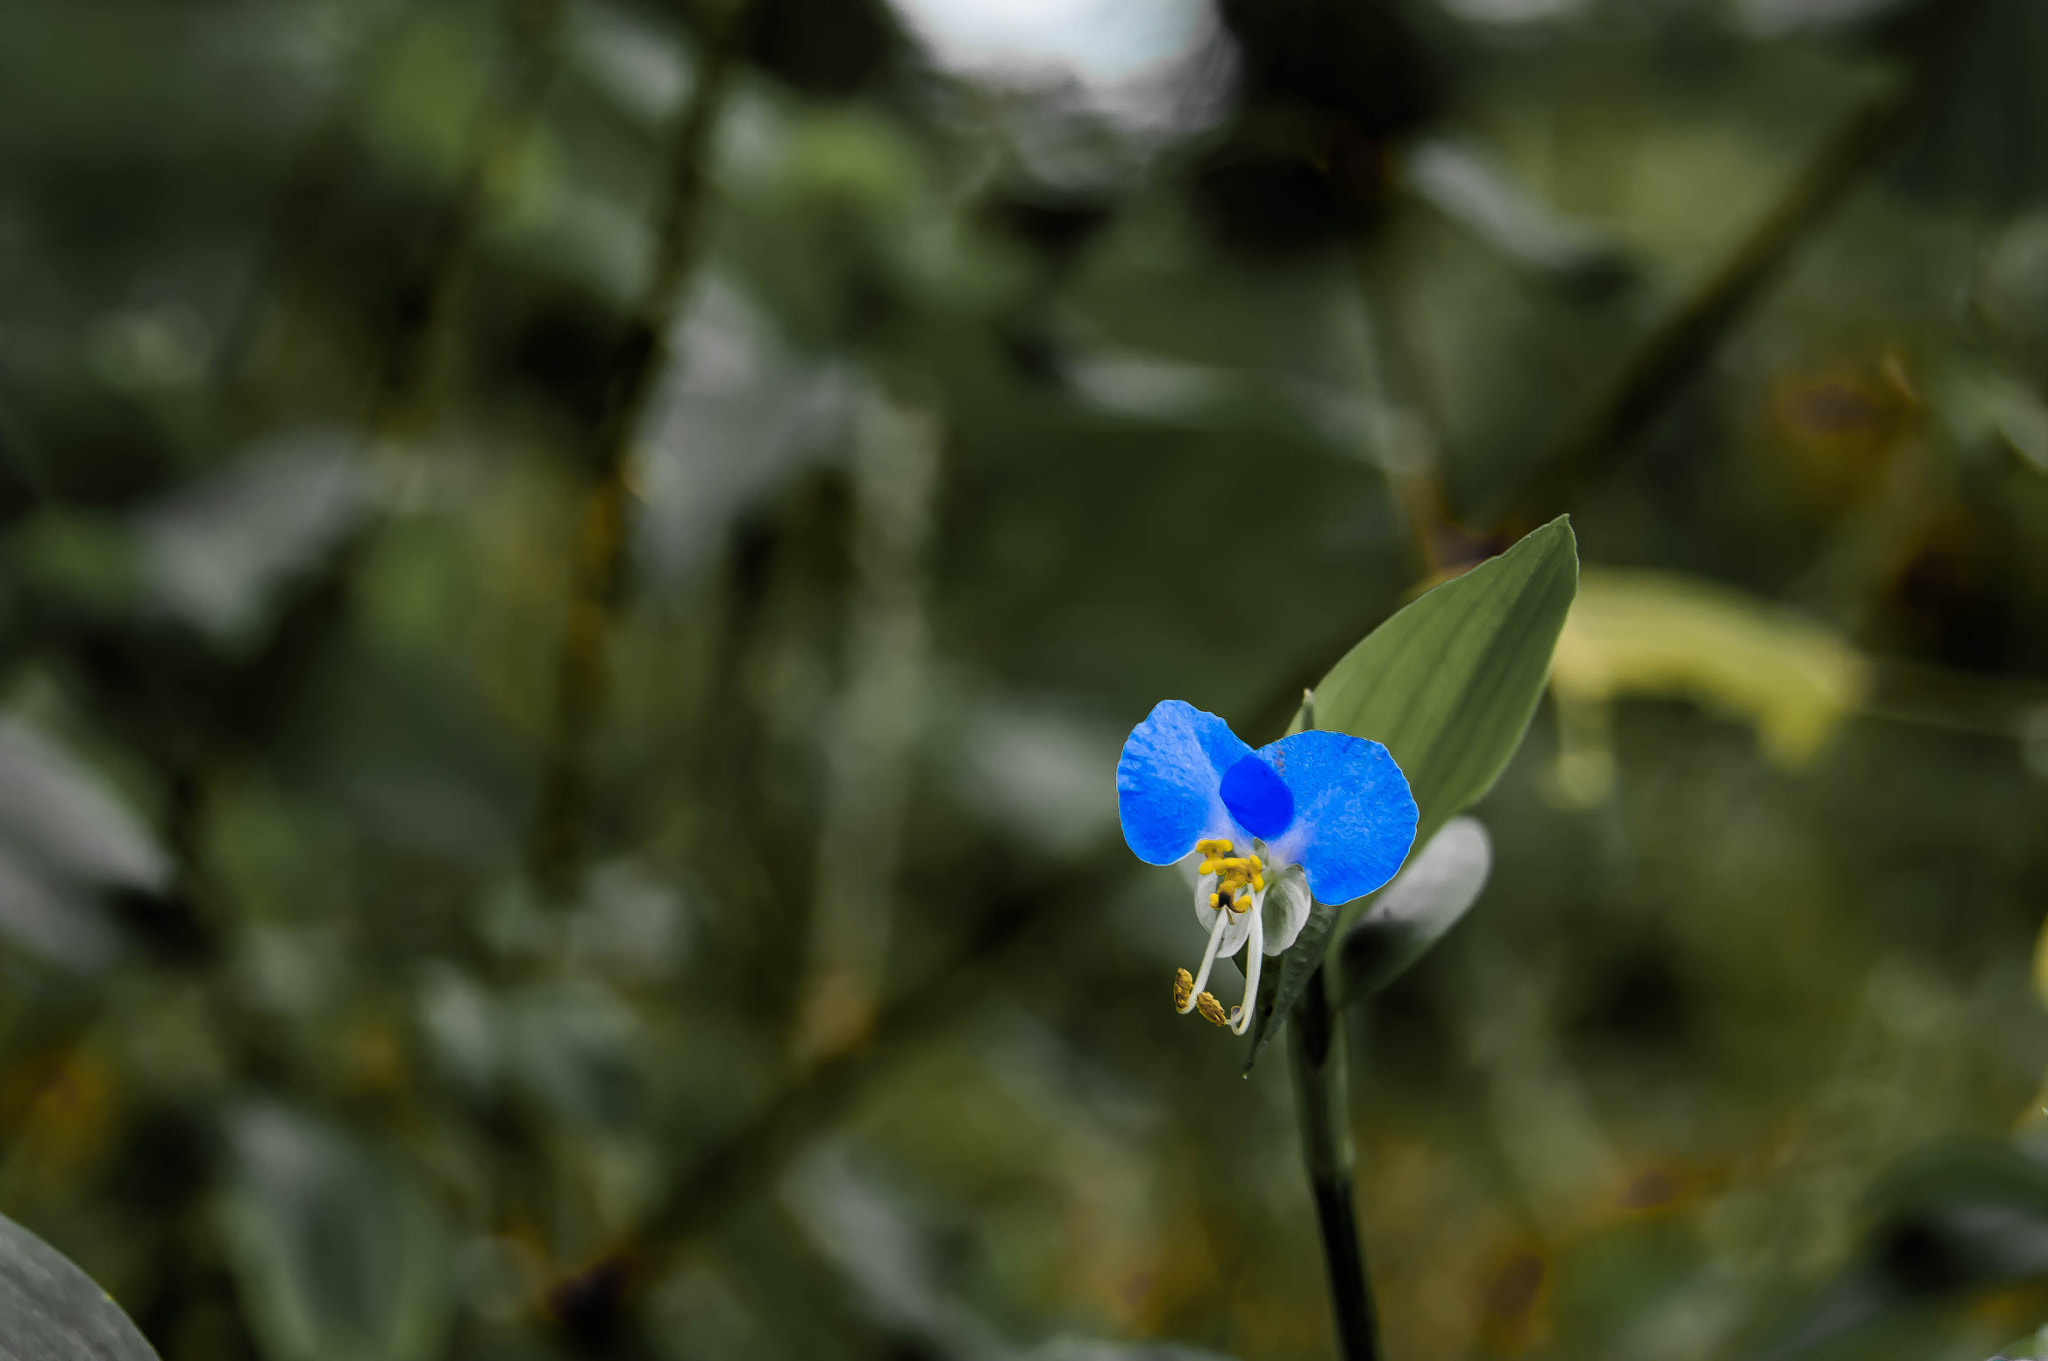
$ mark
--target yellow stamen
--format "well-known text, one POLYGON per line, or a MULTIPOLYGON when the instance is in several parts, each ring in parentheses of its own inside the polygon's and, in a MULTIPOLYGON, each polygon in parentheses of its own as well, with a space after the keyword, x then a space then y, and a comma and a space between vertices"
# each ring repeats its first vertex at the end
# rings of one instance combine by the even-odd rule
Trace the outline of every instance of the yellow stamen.
POLYGON ((1212 993, 1205 991, 1196 999, 1196 1011, 1205 1019, 1220 1027, 1228 1022, 1223 1006, 1212 993))
POLYGON ((1187 1011, 1188 1000, 1193 991, 1194 979, 1187 969, 1177 969, 1174 987, 1174 997, 1176 1009, 1183 1012, 1187 1011))

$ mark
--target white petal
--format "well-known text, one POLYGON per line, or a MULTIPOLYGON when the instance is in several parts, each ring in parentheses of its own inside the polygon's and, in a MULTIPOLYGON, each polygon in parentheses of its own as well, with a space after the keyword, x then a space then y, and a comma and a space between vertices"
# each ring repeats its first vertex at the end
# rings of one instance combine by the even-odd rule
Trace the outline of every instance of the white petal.
POLYGON ((1471 906, 1487 882, 1491 866, 1491 841, 1486 829, 1477 819, 1467 816, 1449 820, 1381 893, 1363 920, 1383 924, 1417 921, 1427 918, 1453 922, 1471 906))
POLYGON ((1259 910, 1263 913, 1264 954, 1279 955, 1294 943, 1311 915, 1312 899, 1302 871, 1297 867, 1291 867, 1270 882, 1259 910))
POLYGON ((1209 907, 1209 897, 1216 892, 1218 876, 1214 874, 1190 876, 1192 899, 1198 921, 1206 934, 1213 922, 1215 909, 1209 907))

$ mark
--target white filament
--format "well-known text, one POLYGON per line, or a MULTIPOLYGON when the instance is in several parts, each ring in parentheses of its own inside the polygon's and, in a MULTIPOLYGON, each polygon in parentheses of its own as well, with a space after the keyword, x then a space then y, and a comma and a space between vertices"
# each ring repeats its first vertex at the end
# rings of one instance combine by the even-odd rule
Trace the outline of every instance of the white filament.
POLYGON ((1194 1009, 1197 1000, 1205 989, 1216 958, 1221 937, 1230 915, 1226 909, 1218 911, 1210 933, 1206 951, 1186 1003, 1177 1009, 1181 1015, 1194 1009))
POLYGON ((1257 903, 1251 910, 1250 932, 1248 940, 1248 962, 1246 968, 1246 988, 1243 1001, 1230 1021, 1230 1027, 1234 1034, 1242 1036, 1249 1027, 1257 997, 1263 957, 1262 903, 1257 903))

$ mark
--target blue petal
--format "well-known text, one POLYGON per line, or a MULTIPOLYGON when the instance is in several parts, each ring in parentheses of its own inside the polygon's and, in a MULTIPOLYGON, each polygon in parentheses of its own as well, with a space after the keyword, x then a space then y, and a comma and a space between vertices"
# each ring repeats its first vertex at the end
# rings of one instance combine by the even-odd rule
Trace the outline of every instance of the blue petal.
POLYGON ((1295 824, 1272 846, 1278 856, 1302 866, 1316 900, 1338 905, 1378 889, 1398 871, 1414 840, 1419 813, 1406 779, 1384 745, 1329 730, 1309 730, 1261 748, 1257 755, 1283 777, 1295 797, 1295 824))
POLYGON ((1255 837, 1270 840, 1285 832, 1294 821, 1295 801, 1284 779, 1271 767, 1250 753, 1225 771, 1220 790, 1223 803, 1238 825, 1255 837))
POLYGON ((1154 864, 1171 864, 1189 853, 1204 835, 1228 835, 1229 822, 1219 794, 1223 774, 1251 751, 1221 719, 1176 699, 1160 703, 1127 739, 1117 770, 1119 812, 1127 844, 1141 860, 1154 864))

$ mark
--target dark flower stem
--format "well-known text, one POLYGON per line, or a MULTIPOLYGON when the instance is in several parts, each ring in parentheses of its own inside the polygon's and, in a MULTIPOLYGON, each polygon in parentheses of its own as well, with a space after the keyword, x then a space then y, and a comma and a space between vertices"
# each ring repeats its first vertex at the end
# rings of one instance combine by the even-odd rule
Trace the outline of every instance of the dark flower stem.
POLYGON ((1355 1216, 1352 1171, 1353 1165, 1342 1032, 1329 1006, 1324 969, 1317 969, 1289 1017, 1289 1054, 1305 1168, 1309 1177, 1323 1249, 1334 1324, 1343 1361, 1378 1361, 1381 1356, 1375 1310, 1355 1216))

